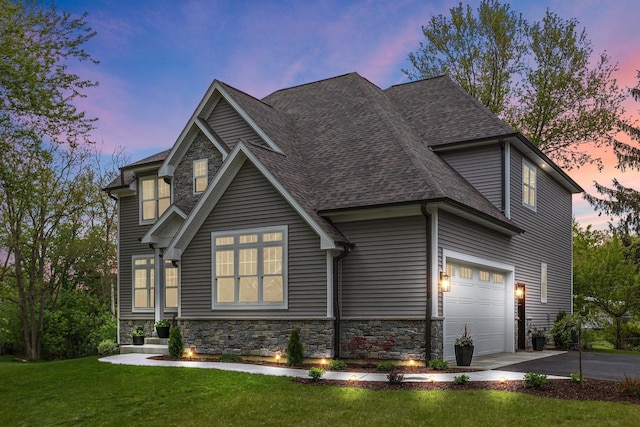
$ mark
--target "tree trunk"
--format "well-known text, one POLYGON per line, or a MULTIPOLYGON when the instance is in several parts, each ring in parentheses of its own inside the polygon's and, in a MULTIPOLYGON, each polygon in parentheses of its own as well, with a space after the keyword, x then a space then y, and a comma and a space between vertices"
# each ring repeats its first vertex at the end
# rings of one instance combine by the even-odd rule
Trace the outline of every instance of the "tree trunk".
POLYGON ((615 348, 616 350, 620 350, 622 349, 621 326, 621 318, 616 316, 615 321, 615 348))

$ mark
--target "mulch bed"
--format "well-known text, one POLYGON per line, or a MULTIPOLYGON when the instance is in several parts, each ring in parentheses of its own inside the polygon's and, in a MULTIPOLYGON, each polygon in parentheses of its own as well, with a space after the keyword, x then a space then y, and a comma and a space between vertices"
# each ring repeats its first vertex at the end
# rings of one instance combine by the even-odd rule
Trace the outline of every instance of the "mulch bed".
POLYGON ((582 384, 574 383, 569 380, 550 380, 549 384, 540 389, 528 388, 523 385, 522 381, 507 381, 503 383, 495 381, 473 381, 463 385, 457 385, 452 382, 405 382, 398 384, 391 384, 387 382, 376 382, 360 381, 356 382, 327 380, 322 380, 314 383, 310 378, 296 378, 292 380, 296 383, 345 387, 355 387, 374 390, 497 390, 515 392, 551 398, 593 401, 624 402, 640 404, 640 397, 625 396, 620 393, 617 382, 586 379, 582 384))
MULTIPOLYGON (((373 390, 495 390, 515 392, 551 398, 593 401, 626 402, 640 405, 640 396, 625 396, 620 393, 618 382, 587 379, 581 383, 575 383, 569 380, 550 380, 548 385, 538 389, 525 387, 521 381, 508 381, 504 382, 492 381, 473 381, 463 385, 457 385, 452 382, 403 382, 399 384, 392 384, 388 382, 324 380, 313 382, 311 378, 294 378, 293 382, 299 384, 307 384, 342 387, 354 387, 373 390)), ((422 373, 426 374, 443 373, 453 373, 474 372, 474 369, 457 368, 437 371, 424 366, 403 366, 396 369, 397 373, 422 373)), ((348 364, 347 372, 379 372, 374 365, 362 365, 348 364)), ((256 364, 265 366, 288 367, 285 363, 276 364, 272 362, 243 360, 237 363, 256 364)), ((191 359, 184 358, 180 361, 220 362, 215 358, 205 358, 200 357, 191 359)), ((321 367, 317 364, 304 364, 295 368, 307 370, 313 367, 321 367)), ((155 356, 151 359, 162 360, 175 360, 165 356, 155 356)))

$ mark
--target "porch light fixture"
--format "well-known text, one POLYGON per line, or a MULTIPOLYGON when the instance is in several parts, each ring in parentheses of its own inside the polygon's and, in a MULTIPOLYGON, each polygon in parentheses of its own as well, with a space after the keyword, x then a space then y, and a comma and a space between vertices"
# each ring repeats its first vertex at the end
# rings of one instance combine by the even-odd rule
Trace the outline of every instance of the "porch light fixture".
POLYGON ((357 380, 358 379, 356 375, 354 374, 350 376, 349 381, 351 383, 355 383, 357 380))
POLYGON ((525 286, 522 284, 517 282, 515 290, 515 295, 516 299, 521 301, 524 299, 525 293, 525 286))
POLYGON ((445 274, 447 273, 440 272, 440 278, 439 282, 440 284, 440 288, 442 292, 449 292, 451 289, 451 285, 449 275, 445 274))
POLYGON ((281 354, 279 350, 277 353, 276 351, 275 357, 276 363, 279 364, 280 362, 281 354))

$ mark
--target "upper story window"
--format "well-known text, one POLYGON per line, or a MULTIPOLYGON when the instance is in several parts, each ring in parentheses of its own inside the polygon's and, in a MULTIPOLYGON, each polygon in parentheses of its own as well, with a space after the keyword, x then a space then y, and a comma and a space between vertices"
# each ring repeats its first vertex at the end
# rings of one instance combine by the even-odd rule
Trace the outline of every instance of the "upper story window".
POLYGON ((208 159, 201 159, 193 161, 193 188, 194 194, 203 192, 206 188, 208 183, 208 159))
POLYGON ((228 232, 212 232, 213 264, 213 308, 270 308, 275 309, 286 308, 287 304, 287 226, 228 232))
POLYGON ((537 176, 536 167, 527 161, 523 160, 522 171, 522 183, 523 205, 535 210, 537 202, 537 176))
POLYGON ((139 182, 140 188, 141 218, 141 222, 152 222, 159 218, 166 210, 170 205, 170 185, 161 178, 154 176, 140 178, 139 182))

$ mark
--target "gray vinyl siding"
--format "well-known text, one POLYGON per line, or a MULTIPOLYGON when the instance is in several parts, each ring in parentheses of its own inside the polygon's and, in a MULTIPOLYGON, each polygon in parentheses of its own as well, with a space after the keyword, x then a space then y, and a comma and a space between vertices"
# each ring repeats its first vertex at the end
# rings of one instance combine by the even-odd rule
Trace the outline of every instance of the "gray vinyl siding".
MULTIPOLYGON (((537 172, 537 209, 534 211, 522 205, 522 155, 516 150, 512 150, 510 171, 511 179, 511 219, 526 231, 522 234, 510 237, 485 228, 446 212, 439 210, 438 221, 438 243, 440 257, 443 248, 514 266, 514 281, 526 284, 526 317, 542 328, 551 326, 559 309, 569 313, 571 309, 572 249, 572 195, 563 187, 538 167, 537 172), (548 271, 548 296, 546 305, 540 302, 541 263, 546 263, 548 271)), ((441 257, 438 265, 443 266, 441 257)))
POLYGON ((347 318, 424 318, 426 311, 426 264, 427 260, 426 229, 426 222, 423 216, 383 219, 341 223, 337 225, 350 242, 355 244, 352 252, 342 260, 341 285, 342 317, 347 318))
POLYGON ((326 317, 327 309, 327 271, 326 252, 320 249, 320 239, 260 173, 257 169, 247 162, 241 169, 181 257, 182 309, 182 316, 189 318, 202 318, 291 317, 295 318, 314 317, 326 317), (284 310, 212 310, 212 264, 211 233, 215 231, 234 230, 283 225, 288 225, 288 309, 284 310))
POLYGON ((497 144, 493 145, 449 152, 440 153, 441 157, 470 183, 493 204, 500 209, 502 209, 502 160, 501 147, 497 144))
POLYGON ((521 267, 517 273, 517 280, 526 284, 526 316, 540 327, 549 327, 553 322, 558 311, 563 310, 568 313, 571 311, 572 273, 572 195, 563 187, 541 169, 537 167, 537 205, 534 211, 522 205, 522 155, 516 150, 512 150, 511 159, 511 218, 527 230, 524 234, 515 238, 515 254, 521 267), (548 264, 548 298, 546 304, 540 303, 540 263, 548 264))
POLYGON ((216 106, 210 116, 206 119, 209 124, 232 150, 238 139, 241 138, 245 141, 260 145, 264 145, 262 140, 253 130, 249 125, 233 108, 226 100, 221 99, 216 106))
POLYGON ((128 319, 153 318, 154 313, 132 313, 132 255, 153 255, 154 251, 150 249, 148 245, 140 243, 139 238, 143 237, 151 226, 149 225, 139 225, 139 210, 138 195, 119 198, 119 255, 118 266, 119 284, 120 318, 124 320, 128 319))

